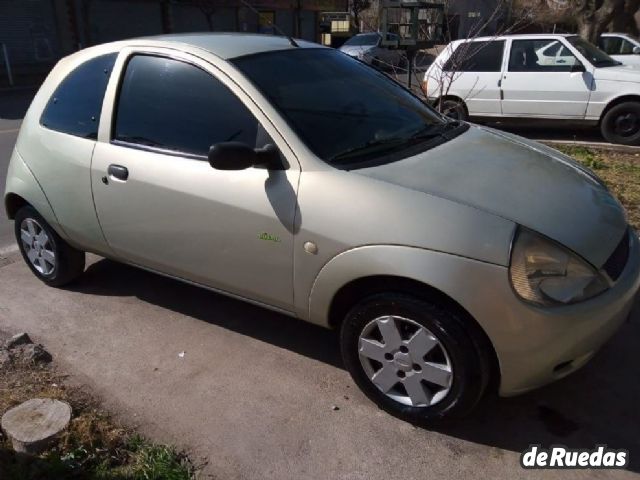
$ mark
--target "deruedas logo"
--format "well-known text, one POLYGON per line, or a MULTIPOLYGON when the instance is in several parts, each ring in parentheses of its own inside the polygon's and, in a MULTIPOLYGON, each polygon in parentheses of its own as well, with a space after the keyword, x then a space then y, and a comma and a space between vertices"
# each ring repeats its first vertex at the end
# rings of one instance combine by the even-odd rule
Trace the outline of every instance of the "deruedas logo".
POLYGON ((594 450, 582 449, 572 449, 559 445, 552 446, 548 449, 543 448, 539 445, 531 445, 521 454, 520 461, 521 466, 526 469, 579 469, 583 468, 622 469, 628 465, 629 461, 629 451, 621 449, 619 450, 610 449, 605 445, 597 445, 594 450))

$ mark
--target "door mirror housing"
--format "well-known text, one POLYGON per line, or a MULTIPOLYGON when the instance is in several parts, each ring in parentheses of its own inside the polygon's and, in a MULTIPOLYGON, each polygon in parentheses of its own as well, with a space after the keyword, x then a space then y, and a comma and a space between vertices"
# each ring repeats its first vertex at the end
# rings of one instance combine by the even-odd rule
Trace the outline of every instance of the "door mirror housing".
POLYGON ((586 68, 585 67, 582 63, 578 62, 579 63, 574 64, 571 69, 571 73, 582 72, 586 72, 586 68))
POLYGON ((278 149, 273 144, 268 144, 264 147, 260 149, 254 149, 242 142, 221 142, 210 147, 208 155, 208 160, 210 164, 214 169, 223 170, 243 170, 255 166, 263 166, 270 169, 276 169, 282 166, 278 149))
POLYGON ((640 55, 640 46, 635 46, 632 51, 634 53, 632 54, 640 55))

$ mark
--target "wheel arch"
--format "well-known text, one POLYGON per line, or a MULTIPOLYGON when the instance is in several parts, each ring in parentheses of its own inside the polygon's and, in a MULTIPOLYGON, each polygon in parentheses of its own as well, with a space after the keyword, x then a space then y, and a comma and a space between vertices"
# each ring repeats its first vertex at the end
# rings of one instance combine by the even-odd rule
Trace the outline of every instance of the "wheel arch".
POLYGON ((9 220, 14 220, 15 216, 19 209, 25 206, 30 205, 24 198, 17 194, 11 192, 6 194, 4 199, 5 209, 7 216, 9 220))
POLYGON ((628 94, 630 95, 624 95, 616 98, 610 101, 606 106, 601 114, 599 120, 600 124, 605 115, 614 107, 622 103, 629 102, 636 102, 640 104, 640 95, 628 94))
POLYGON ((439 105, 444 101, 451 100, 455 101, 460 102, 465 110, 468 118, 469 114, 469 110, 466 102, 460 95, 454 94, 448 93, 448 94, 438 97, 434 103, 434 108, 439 109, 439 105))
POLYGON ((370 295, 383 292, 409 294, 451 309, 462 318, 480 341, 479 347, 486 347, 492 367, 492 384, 498 385, 501 378, 500 355, 493 343, 493 338, 499 338, 501 326, 495 320, 491 305, 482 299, 494 291, 495 282, 503 282, 505 267, 432 250, 401 245, 365 245, 342 252, 328 261, 317 275, 308 297, 308 311, 303 314, 306 321, 330 328, 339 328, 345 315, 357 302, 370 295))
POLYGON ((493 392, 497 391, 500 381, 500 369, 498 357, 492 342, 483 328, 466 309, 450 296, 429 284, 407 277, 395 275, 371 275, 352 280, 341 287, 332 298, 328 313, 328 324, 330 328, 338 330, 350 309, 360 301, 369 296, 381 293, 395 293, 407 295, 432 303, 455 313, 459 318, 463 319, 466 325, 473 333, 473 338, 481 340, 479 347, 489 353, 490 373, 489 389, 493 392))
POLYGON ((20 154, 15 148, 8 166, 6 189, 4 196, 4 205, 7 215, 10 219, 14 219, 15 215, 19 209, 26 205, 32 206, 57 232, 61 237, 67 240, 68 238, 60 224, 52 206, 43 189, 40 183, 20 154))

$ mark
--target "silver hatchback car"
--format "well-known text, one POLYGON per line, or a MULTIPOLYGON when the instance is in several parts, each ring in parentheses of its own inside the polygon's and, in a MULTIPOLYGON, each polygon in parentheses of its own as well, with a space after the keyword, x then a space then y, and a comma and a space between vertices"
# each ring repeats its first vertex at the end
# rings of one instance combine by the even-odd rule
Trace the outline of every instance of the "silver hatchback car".
POLYGON ((468 413, 492 384, 504 395, 515 395, 559 378, 582 366, 627 318, 640 283, 640 251, 637 234, 629 227, 623 208, 594 174, 549 147, 489 129, 447 120, 392 80, 342 53, 310 43, 271 36, 191 33, 133 40, 91 47, 61 60, 39 90, 25 118, 9 167, 5 201, 24 259, 36 276, 53 287, 66 284, 81 275, 88 251, 252 302, 325 327, 339 329, 344 363, 358 385, 378 406, 410 422, 427 423, 468 413))

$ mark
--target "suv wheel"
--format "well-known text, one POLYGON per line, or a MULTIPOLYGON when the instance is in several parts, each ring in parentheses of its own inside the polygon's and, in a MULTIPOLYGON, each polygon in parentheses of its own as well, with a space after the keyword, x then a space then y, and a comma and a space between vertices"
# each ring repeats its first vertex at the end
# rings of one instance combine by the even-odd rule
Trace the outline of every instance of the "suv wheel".
POLYGON ((341 349, 345 365, 356 383, 370 399, 387 412, 411 423, 428 425, 447 418, 461 417, 471 411, 481 398, 488 384, 490 373, 489 354, 479 346, 483 344, 466 326, 466 322, 452 312, 433 304, 404 295, 388 293, 371 296, 362 301, 347 314, 341 329, 341 349))
POLYGON ((455 120, 459 120, 464 121, 468 120, 468 115, 467 110, 465 105, 462 101, 454 99, 446 99, 441 101, 440 106, 440 112, 444 115, 449 117, 455 120))
POLYGON ((626 145, 640 145, 640 103, 636 102, 625 102, 611 108, 604 116, 601 121, 601 131, 602 135, 608 142, 626 145))
POLYGON ((85 261, 85 254, 72 247, 63 240, 34 208, 30 206, 25 206, 18 211, 15 217, 15 231, 16 239, 25 262, 36 276, 45 283, 51 286, 63 286, 78 277, 84 271, 85 261))

